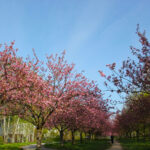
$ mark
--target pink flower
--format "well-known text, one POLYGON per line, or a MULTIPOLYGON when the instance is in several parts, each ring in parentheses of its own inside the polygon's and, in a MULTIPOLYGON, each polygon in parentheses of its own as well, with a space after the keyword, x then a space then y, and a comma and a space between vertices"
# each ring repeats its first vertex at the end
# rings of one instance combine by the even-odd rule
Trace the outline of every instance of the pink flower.
POLYGON ((101 71, 99 71, 99 72, 102 77, 106 77, 106 75, 101 71))

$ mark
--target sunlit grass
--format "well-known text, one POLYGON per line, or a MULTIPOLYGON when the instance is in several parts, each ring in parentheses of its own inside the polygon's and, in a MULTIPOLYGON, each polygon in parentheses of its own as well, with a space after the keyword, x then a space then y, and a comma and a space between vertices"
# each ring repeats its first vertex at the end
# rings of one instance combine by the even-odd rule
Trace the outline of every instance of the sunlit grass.
POLYGON ((8 144, 4 144, 0 145, 0 150, 21 150, 21 147, 24 146, 29 145, 34 143, 10 143, 8 144))

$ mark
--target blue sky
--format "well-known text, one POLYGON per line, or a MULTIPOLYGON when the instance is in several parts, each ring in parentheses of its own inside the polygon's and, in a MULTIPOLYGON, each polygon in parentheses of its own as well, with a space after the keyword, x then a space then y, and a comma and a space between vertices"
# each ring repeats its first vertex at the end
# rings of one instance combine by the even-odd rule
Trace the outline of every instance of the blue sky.
MULTIPOLYGON (((117 65, 121 65, 122 60, 130 56, 130 52, 129 45, 137 45, 138 41, 137 37, 135 33, 138 22, 142 31, 144 28, 147 32, 148 37, 149 36, 150 30, 150 12, 149 8, 150 4, 150 0, 77 0, 0 0, 0 43, 8 42, 15 40, 16 42, 16 47, 19 48, 19 55, 23 56, 32 55, 32 48, 34 48, 38 56, 44 61, 45 54, 59 53, 66 49, 66 57, 68 61, 76 64, 76 70, 80 71, 84 70, 86 75, 90 80, 94 79, 98 82, 101 89, 105 89, 102 78, 99 75, 98 70, 102 70, 107 74, 109 72, 105 65, 116 61, 117 65)), ((114 93, 114 98, 118 99, 117 95, 114 93)))

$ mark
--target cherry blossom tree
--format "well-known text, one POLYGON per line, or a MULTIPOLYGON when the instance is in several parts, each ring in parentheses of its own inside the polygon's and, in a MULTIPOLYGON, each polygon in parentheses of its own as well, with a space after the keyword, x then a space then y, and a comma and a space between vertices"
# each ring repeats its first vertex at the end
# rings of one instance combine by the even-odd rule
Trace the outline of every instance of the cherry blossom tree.
POLYGON ((62 104, 58 106, 57 110, 55 111, 47 124, 47 127, 55 126, 59 131, 60 133, 60 141, 63 146, 63 133, 66 129, 71 131, 72 135, 72 144, 74 144, 74 135, 75 131, 79 131, 80 133, 80 140, 82 143, 82 132, 86 132, 93 131, 93 134, 97 132, 98 133, 101 129, 101 133, 104 132, 104 128, 108 125, 105 120, 109 119, 108 114, 108 109, 106 105, 106 101, 102 100, 101 92, 94 82, 90 82, 92 83, 86 84, 88 85, 84 91, 86 91, 85 94, 79 95, 78 97, 74 97, 66 101, 62 104))
POLYGON ((108 119, 109 121, 110 113, 108 111, 107 107, 105 107, 104 102, 101 100, 96 99, 98 100, 91 99, 93 100, 90 100, 87 106, 87 109, 88 113, 84 116, 83 125, 83 131, 87 132, 88 134, 89 132, 89 140, 91 139, 91 135, 94 134, 103 135, 104 132, 106 132, 106 129, 109 128, 108 119))
POLYGON ((149 95, 144 95, 143 97, 143 94, 139 95, 135 94, 137 95, 130 96, 127 101, 125 107, 122 111, 122 112, 116 115, 116 118, 114 122, 115 124, 115 126, 116 132, 117 130, 120 135, 121 136, 132 137, 132 133, 135 132, 136 132, 136 136, 138 140, 139 138, 140 132, 143 137, 145 140, 146 131, 146 127, 148 130, 149 126, 149 118, 150 112, 149 108, 150 106, 149 95))
MULTIPOLYGON (((19 92, 20 92, 24 89, 30 88, 29 87, 26 83, 26 79, 29 77, 28 74, 30 72, 30 68, 27 65, 22 59, 22 58, 17 56, 16 53, 17 53, 17 49, 14 48, 14 42, 11 42, 10 46, 6 45, 8 44, 2 45, 0 47, 4 49, 0 52, 0 111, 3 115, 4 113, 4 109, 10 112, 11 114, 12 110, 8 109, 9 105, 11 105, 11 106, 16 104, 16 99, 18 96, 19 92)), ((17 107, 18 109, 18 106, 17 107)), ((6 114, 6 111, 5 112, 6 114)))
POLYGON ((10 46, 6 45, 4 50, 0 54, 1 63, 0 66, 1 73, 0 71, 1 85, 0 89, 1 105, 2 107, 7 102, 11 102, 15 106, 19 106, 18 111, 19 109, 19 116, 30 122, 37 127, 37 147, 41 146, 42 133, 42 129, 49 116, 52 114, 57 107, 57 105, 61 100, 65 99, 69 99, 78 95, 83 90, 79 87, 84 87, 83 83, 85 79, 79 74, 74 74, 73 70, 74 66, 73 64, 69 65, 64 58, 65 54, 64 52, 60 57, 58 55, 47 57, 47 67, 46 69, 42 67, 41 68, 42 64, 37 57, 34 52, 35 60, 29 60, 24 63, 23 59, 16 56, 16 51, 13 47, 14 43, 13 41, 10 46))
MULTIPOLYGON (((41 94, 36 95, 36 91, 37 92, 41 90, 45 96, 46 97, 48 93, 43 89, 46 89, 46 81, 45 81, 38 75, 37 71, 38 69, 36 65, 37 62, 34 64, 30 62, 29 63, 22 61, 24 60, 16 55, 17 50, 12 46, 14 46, 14 42, 12 42, 10 46, 5 45, 4 50, 0 52, 0 75, 1 81, 0 79, 1 84, 0 89, 0 104, 3 115, 10 113, 14 112, 20 115, 20 116, 24 116, 24 119, 28 120, 29 115, 28 115, 30 111, 35 110, 35 109, 40 102, 39 102, 34 107, 34 105, 37 101, 37 99, 40 99, 41 94)), ((38 117, 36 113, 36 116, 33 115, 31 120, 29 121, 32 122, 35 126, 35 119, 37 123, 36 117, 38 117), (35 117, 34 119, 32 118, 35 117)), ((40 108, 38 107, 38 109, 42 109, 40 108)), ((37 128, 38 124, 36 124, 37 128)))
MULTIPOLYGON (((28 59, 25 61, 15 53, 18 51, 14 49, 14 42, 12 42, 10 46, 5 45, 4 51, 0 52, 0 84, 1 82, 0 91, 0 104, 1 108, 5 109, 5 112, 14 112, 24 119, 33 124, 36 128, 37 149, 41 147, 42 135, 42 130, 46 123, 49 118, 58 113, 63 109, 68 111, 68 116, 66 125, 73 132, 78 129, 81 129, 83 114, 81 118, 81 112, 85 106, 88 107, 86 99, 92 99, 88 102, 91 106, 91 110, 98 106, 94 103, 98 100, 95 99, 101 99, 100 91, 93 83, 89 83, 85 76, 80 73, 76 73, 74 70, 74 64, 68 64, 65 58, 65 51, 60 56, 56 54, 55 56, 47 56, 47 61, 45 65, 39 60, 34 51, 34 59, 28 59), (66 105, 70 106, 66 109, 66 105), (84 105, 84 107, 80 106, 84 105)), ((99 106, 100 111, 105 112, 104 102, 101 102, 100 108, 99 106)), ((94 109, 93 114, 94 116, 94 109)))
POLYGON ((101 71, 99 71, 100 75, 106 79, 105 85, 106 85, 111 92, 116 91, 119 93, 124 92, 128 94, 131 93, 146 93, 150 94, 150 44, 148 40, 145 35, 145 30, 142 34, 139 30, 139 24, 137 27, 137 32, 136 32, 139 38, 139 40, 141 44, 141 48, 136 48, 132 46, 131 47, 131 51, 135 59, 129 58, 123 61, 122 66, 120 69, 116 69, 116 63, 110 64, 107 65, 107 66, 112 72, 112 74, 107 76, 101 71), (109 82, 110 83, 113 83, 114 86, 110 86, 109 82))
POLYGON ((32 63, 30 60, 28 64, 29 66, 30 64, 33 71, 29 76, 32 81, 27 81, 26 85, 27 84, 31 85, 29 89, 25 89, 24 91, 20 93, 19 97, 22 97, 23 99, 18 101, 23 108, 24 112, 21 114, 23 118, 35 125, 37 129, 37 147, 41 146, 42 133, 42 129, 44 126, 48 118, 51 117, 52 113, 57 109, 58 105, 63 105, 65 102, 73 97, 77 97, 80 95, 84 95, 85 93, 85 88, 87 83, 85 81, 87 80, 80 74, 78 74, 73 71, 74 67, 74 65, 73 64, 69 65, 64 58, 65 54, 64 51, 61 56, 55 55, 56 56, 51 55, 50 57, 47 57, 47 67, 46 69, 42 68, 39 68, 39 66, 40 62, 36 56, 36 63, 32 63))

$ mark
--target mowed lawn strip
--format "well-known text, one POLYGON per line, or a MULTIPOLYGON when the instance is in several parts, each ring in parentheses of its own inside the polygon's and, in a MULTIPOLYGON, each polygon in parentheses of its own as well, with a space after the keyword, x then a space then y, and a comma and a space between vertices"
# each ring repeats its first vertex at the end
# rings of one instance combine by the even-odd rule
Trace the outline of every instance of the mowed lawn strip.
POLYGON ((121 143, 121 144, 123 148, 123 150, 150 150, 150 139, 148 140, 142 141, 144 140, 139 140, 139 141, 132 139, 122 139, 118 141, 121 143))
POLYGON ((21 147, 24 146, 33 144, 35 143, 10 143, 8 144, 4 144, 0 145, 0 150, 21 150, 21 147))
POLYGON ((105 150, 111 146, 110 141, 106 139, 105 140, 101 140, 89 141, 91 142, 87 141, 86 142, 84 141, 81 145, 79 141, 75 141, 77 142, 73 145, 69 142, 64 143, 64 144, 63 148, 60 144, 61 143, 48 144, 44 145, 46 146, 44 147, 51 148, 62 150, 105 150))

